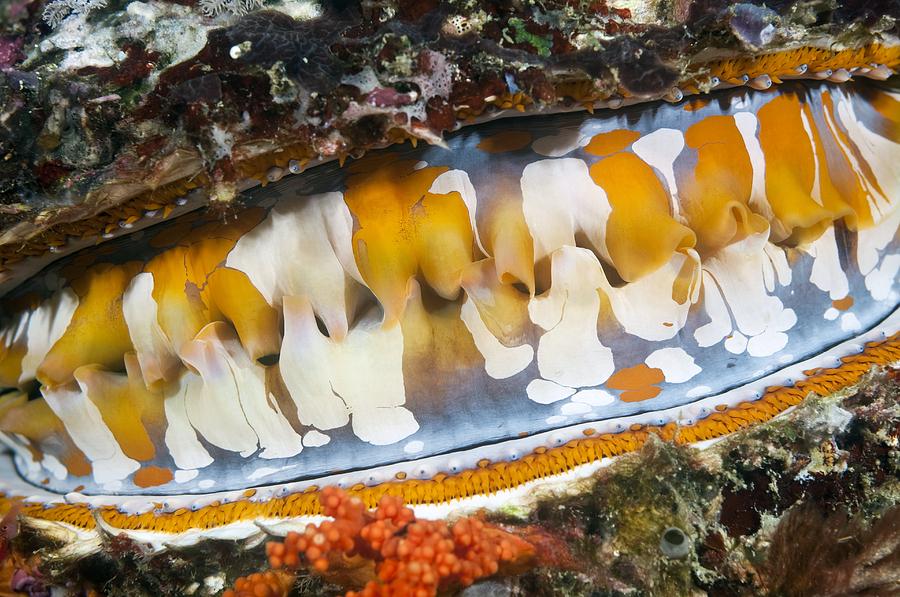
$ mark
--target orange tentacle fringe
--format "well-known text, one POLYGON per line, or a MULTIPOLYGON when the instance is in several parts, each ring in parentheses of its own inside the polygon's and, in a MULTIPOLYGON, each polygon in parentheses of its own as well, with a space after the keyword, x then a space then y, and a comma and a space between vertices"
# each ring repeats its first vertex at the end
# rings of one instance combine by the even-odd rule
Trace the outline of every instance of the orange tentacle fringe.
MULTIPOLYGON (((713 414, 688 427, 670 423, 661 427, 636 425, 622 433, 592 435, 555 448, 541 448, 515 462, 481 462, 478 468, 451 475, 441 473, 430 479, 407 479, 388 482, 370 487, 359 484, 349 489, 348 494, 359 499, 368 508, 375 508, 384 496, 397 496, 410 505, 436 504, 516 488, 526 483, 566 472, 576 467, 605 458, 639 450, 651 434, 681 445, 716 438, 768 420, 798 404, 810 394, 827 395, 853 386, 874 367, 891 365, 900 361, 900 332, 882 341, 868 343, 861 353, 843 357, 839 367, 806 371, 807 377, 790 386, 769 387, 761 399, 741 403, 731 408, 720 405, 713 414)), ((93 510, 84 504, 26 504, 21 512, 24 516, 63 522, 85 529, 94 529, 96 515, 113 527, 125 530, 147 530, 174 533, 217 527, 242 520, 295 518, 322 514, 318 487, 312 486, 303 491, 281 498, 257 501, 249 497, 230 503, 209 505, 194 511, 183 509, 169 513, 149 512, 137 515, 124 513, 111 506, 93 510)), ((10 498, 0 498, 0 509, 5 509, 10 498)))

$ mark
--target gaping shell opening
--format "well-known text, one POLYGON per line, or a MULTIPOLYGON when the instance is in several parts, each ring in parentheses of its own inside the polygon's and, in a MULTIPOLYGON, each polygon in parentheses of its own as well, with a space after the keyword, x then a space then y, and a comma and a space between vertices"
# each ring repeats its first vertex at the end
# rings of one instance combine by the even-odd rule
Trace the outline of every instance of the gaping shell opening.
MULTIPOLYGON (((155 65, 159 40, 130 46, 114 67, 89 66, 78 73, 119 82, 152 79, 153 92, 142 99, 134 130, 178 130, 198 146, 156 135, 130 148, 83 199, 0 238, 0 437, 15 457, 0 474, 6 499, 28 495, 26 517, 61 522, 67 533, 127 532, 161 546, 207 537, 240 538, 320 512, 318 488, 336 484, 372 506, 386 492, 438 514, 483 499, 506 503, 540 483, 590 472, 608 457, 636 450, 653 434, 681 443, 704 442, 779 415, 811 393, 828 393, 855 384, 871 367, 899 361, 897 272, 900 267, 900 96, 889 78, 900 63, 900 47, 889 33, 868 35, 866 43, 834 44, 814 26, 798 41, 763 50, 775 36, 772 11, 743 3, 721 15, 743 50, 715 49, 716 26, 685 25, 713 46, 681 40, 682 58, 648 22, 603 5, 602 29, 569 23, 570 40, 506 14, 502 60, 550 52, 549 42, 591 56, 584 64, 555 55, 545 76, 534 68, 452 63, 484 24, 452 14, 417 51, 415 68, 340 71, 333 42, 348 23, 332 14, 304 23, 277 11, 260 11, 208 32, 208 41, 167 69, 155 65), (217 206, 244 190, 227 208, 206 209, 200 187, 217 206), (326 98, 325 82, 354 91, 326 98), (466 125, 441 142, 440 132, 466 125)), ((132 3, 126 20, 141 32, 144 4, 132 3)), ((115 94, 85 101, 101 112, 115 94)), ((692 19, 674 9, 675 28, 692 19)), ((45 44, 65 43, 65 31, 45 44)))
MULTIPOLYGON (((900 140, 900 96, 890 88, 857 81, 841 85, 793 81, 764 92, 741 88, 675 103, 644 104, 615 110, 502 120, 461 130, 447 138, 447 147, 393 147, 344 164, 326 164, 245 193, 242 210, 227 216, 199 209, 156 224, 161 214, 146 215, 147 227, 59 259, 6 294, 0 364, 0 429, 23 478, 51 492, 102 495, 172 495, 171 512, 190 502, 207 507, 221 498, 191 495, 265 485, 255 504, 287 503, 285 516, 315 512, 308 489, 328 483, 372 494, 399 490, 416 503, 437 503, 512 488, 635 448, 650 430, 686 442, 711 439, 754 421, 770 418, 814 391, 852 382, 859 363, 896 361, 900 140)), ((89 503, 122 504, 121 498, 88 498, 89 503)))

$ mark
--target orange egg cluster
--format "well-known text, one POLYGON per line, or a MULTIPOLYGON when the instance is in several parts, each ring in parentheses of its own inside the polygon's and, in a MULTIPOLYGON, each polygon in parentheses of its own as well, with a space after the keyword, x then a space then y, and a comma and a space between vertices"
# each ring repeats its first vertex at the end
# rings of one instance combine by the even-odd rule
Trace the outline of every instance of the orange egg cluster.
POLYGON ((241 577, 236 580, 233 589, 227 589, 221 597, 283 597, 287 595, 294 581, 294 575, 278 570, 271 570, 263 572, 255 573, 245 577, 241 577))
POLYGON ((342 555, 354 555, 361 546, 360 534, 371 515, 367 511, 362 501, 357 498, 351 498, 336 488, 328 487, 321 492, 320 499, 324 514, 333 518, 318 525, 308 524, 303 533, 289 532, 283 543, 271 542, 267 543, 267 554, 272 568, 281 568, 296 569, 302 564, 306 564, 320 573, 328 571, 330 565, 329 560, 341 559, 342 555))
POLYGON ((369 581, 360 592, 349 591, 347 597, 366 597, 408 595, 418 597, 432 596, 449 587, 470 585, 477 579, 497 573, 501 564, 526 558, 533 554, 533 548, 528 542, 477 518, 463 518, 450 525, 443 521, 418 521, 410 508, 405 507, 400 497, 384 496, 375 511, 368 512, 361 501, 336 488, 326 488, 320 497, 324 513, 334 519, 317 525, 308 525, 303 533, 290 532, 283 542, 270 542, 266 547, 272 569, 294 569, 305 565, 322 574, 343 561, 347 557, 360 556, 374 561, 377 579, 369 581))
POLYGON ((531 546, 524 541, 475 518, 463 518, 450 527, 444 521, 419 521, 408 524, 403 533, 392 534, 384 540, 380 552, 381 560, 377 567, 378 580, 370 581, 360 593, 349 592, 347 597, 366 597, 406 595, 425 597, 437 594, 438 590, 454 585, 468 586, 478 579, 497 573, 502 562, 510 562, 531 551, 531 546))

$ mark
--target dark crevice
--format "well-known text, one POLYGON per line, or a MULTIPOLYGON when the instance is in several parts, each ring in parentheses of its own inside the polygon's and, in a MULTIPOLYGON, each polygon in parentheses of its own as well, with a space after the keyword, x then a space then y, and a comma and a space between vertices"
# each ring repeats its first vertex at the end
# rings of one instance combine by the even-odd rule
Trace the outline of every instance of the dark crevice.
POLYGON ((274 366, 274 365, 278 364, 280 358, 280 354, 270 354, 259 357, 257 360, 258 363, 266 367, 274 366))

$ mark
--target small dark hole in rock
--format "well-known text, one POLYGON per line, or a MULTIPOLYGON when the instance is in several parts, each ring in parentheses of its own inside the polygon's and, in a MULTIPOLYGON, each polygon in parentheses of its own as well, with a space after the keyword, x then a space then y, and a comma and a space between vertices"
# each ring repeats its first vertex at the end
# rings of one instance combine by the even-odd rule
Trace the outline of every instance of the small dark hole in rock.
POLYGON ((661 552, 667 557, 671 559, 679 559, 687 556, 691 549, 691 545, 687 536, 684 531, 676 527, 669 527, 663 531, 659 545, 661 552))

